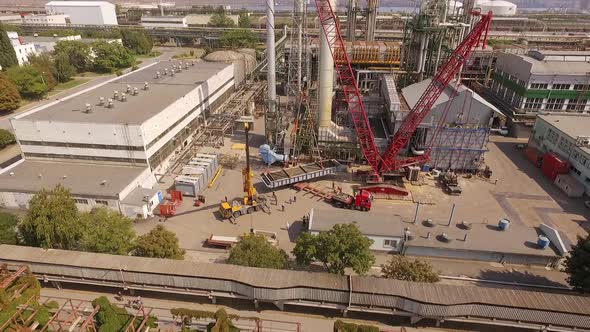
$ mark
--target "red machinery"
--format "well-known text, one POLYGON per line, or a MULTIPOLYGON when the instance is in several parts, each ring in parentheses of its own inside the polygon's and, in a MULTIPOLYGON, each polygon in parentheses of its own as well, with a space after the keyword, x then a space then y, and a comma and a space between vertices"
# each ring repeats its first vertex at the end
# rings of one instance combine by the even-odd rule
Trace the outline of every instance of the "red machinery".
POLYGON ((166 217, 170 217, 175 215, 176 213, 176 208, 180 205, 183 200, 183 195, 181 191, 173 190, 172 190, 168 193, 170 193, 170 200, 165 204, 160 204, 160 215, 166 217))
POLYGON ((432 106, 453 78, 468 59, 473 49, 478 47, 483 35, 483 45, 485 45, 492 16, 491 11, 486 15, 476 12, 472 13, 482 17, 467 36, 451 54, 445 63, 436 74, 429 85, 412 110, 406 117, 397 131, 385 154, 381 155, 376 146, 374 136, 367 117, 361 94, 358 88, 350 59, 346 51, 346 45, 340 32, 338 19, 330 4, 330 0, 315 0, 318 15, 329 45, 332 51, 335 67, 349 110, 363 154, 379 180, 381 174, 398 170, 409 165, 420 163, 428 160, 430 153, 430 148, 423 155, 409 158, 399 159, 398 154, 407 144, 418 126, 428 114, 432 106))

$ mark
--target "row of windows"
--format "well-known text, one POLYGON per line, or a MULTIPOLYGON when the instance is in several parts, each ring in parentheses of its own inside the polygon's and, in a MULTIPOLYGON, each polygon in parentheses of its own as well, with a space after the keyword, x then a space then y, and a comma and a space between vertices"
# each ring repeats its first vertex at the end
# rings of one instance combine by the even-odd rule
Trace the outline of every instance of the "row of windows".
MULTIPOLYGON (((183 116, 168 128, 155 138, 147 145, 147 149, 148 149, 161 139, 165 135, 176 127, 180 122, 184 121, 187 117, 191 115, 198 109, 205 104, 209 100, 211 96, 213 96, 229 84, 233 84, 234 80, 233 77, 227 81, 212 93, 207 96, 204 100, 183 116)), ((214 107, 210 105, 210 109, 214 107)))
POLYGON ((137 164, 147 164, 147 160, 145 159, 122 158, 108 157, 89 156, 73 155, 57 154, 43 153, 35 153, 25 152, 24 155, 25 157, 62 159, 85 160, 100 161, 117 162, 137 164))
POLYGON ((62 147, 79 148, 103 149, 108 150, 113 150, 136 151, 144 151, 144 146, 128 146, 116 145, 94 144, 77 143, 65 142, 57 142, 35 141, 22 141, 21 139, 20 143, 21 145, 44 146, 62 147))
POLYGON ((533 89, 546 89, 548 88, 548 84, 544 83, 531 83, 530 88, 533 89))
POLYGON ((587 99, 578 99, 580 100, 569 99, 549 98, 545 104, 545 106, 543 109, 543 98, 527 98, 524 105, 524 109, 529 110, 537 110, 541 109, 550 110, 562 110, 567 100, 566 110, 575 111, 584 111, 588 101, 587 99))
POLYGON ((570 86, 570 84, 553 84, 552 87, 553 90, 569 90, 570 86))
MULTIPOLYGON (((89 205, 89 201, 86 199, 74 199, 76 203, 81 204, 89 205)), ((108 201, 104 200, 95 200, 95 203, 98 204, 102 205, 107 206, 109 205, 108 201)))
MULTIPOLYGON (((556 90, 568 90, 571 88, 571 84, 561 83, 554 83, 551 89, 556 90)), ((531 83, 530 85, 530 89, 533 89, 544 90, 548 89, 548 84, 546 83, 531 83)), ((581 91, 590 89, 590 85, 586 84, 574 84, 573 86, 573 90, 581 91)))

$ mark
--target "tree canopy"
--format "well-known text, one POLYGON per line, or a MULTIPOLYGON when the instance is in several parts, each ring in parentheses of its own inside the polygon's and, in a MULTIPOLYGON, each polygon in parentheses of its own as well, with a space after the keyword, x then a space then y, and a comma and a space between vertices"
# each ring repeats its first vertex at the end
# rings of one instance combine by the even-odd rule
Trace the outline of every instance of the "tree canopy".
POLYGON ((382 270, 382 276, 386 278, 410 281, 419 282, 425 282, 429 283, 438 282, 440 279, 437 273, 433 271, 432 265, 422 259, 416 259, 412 260, 400 255, 392 256, 388 263, 381 266, 382 270))
POLYGON ((148 233, 137 238, 133 250, 133 255, 135 256, 159 258, 183 259, 186 250, 180 248, 178 239, 174 233, 167 230, 163 225, 158 225, 148 233))
POLYGON ((76 73, 76 68, 70 62, 68 55, 63 52, 55 54, 54 58, 55 72, 55 76, 58 82, 66 82, 70 80, 76 73))
POLYGON ((87 70, 90 66, 91 60, 91 49, 89 45, 83 42, 79 41, 58 41, 54 48, 54 54, 58 55, 62 53, 66 55, 69 59, 70 64, 74 66, 78 72, 83 72, 87 70))
POLYGON ((10 244, 14 245, 18 243, 17 232, 17 225, 19 220, 17 216, 13 214, 5 212, 0 212, 0 244, 10 244))
POLYGON ((135 232, 133 229, 133 222, 130 218, 126 217, 115 211, 106 207, 100 207, 90 212, 81 214, 80 221, 84 227, 84 231, 81 238, 80 245, 82 250, 97 253, 104 253, 122 255, 127 255, 130 251, 132 247, 132 242, 135 237, 135 232))
POLYGON ((251 234, 243 237, 239 243, 235 247, 231 249, 229 257, 227 262, 230 264, 255 267, 281 269, 287 266, 288 256, 284 250, 277 248, 270 244, 264 236, 251 234))
POLYGON ((143 31, 137 31, 124 29, 121 30, 122 38, 123 45, 130 50, 136 54, 148 54, 152 51, 153 43, 152 38, 143 31))
POLYGON ((0 23, 0 65, 4 71, 13 66, 18 65, 18 60, 14 49, 6 32, 0 23))
POLYGON ((93 67, 95 71, 105 73, 110 73, 118 69, 121 69, 129 67, 135 64, 135 59, 129 50, 122 45, 115 42, 111 43, 104 41, 97 41, 92 44, 92 49, 95 55, 93 67))
POLYGON ((297 240, 293 252, 299 265, 309 265, 315 260, 322 262, 326 269, 331 273, 344 274, 346 268, 352 268, 356 273, 361 274, 368 272, 375 261, 375 256, 370 252, 370 247, 373 241, 363 235, 355 224, 338 224, 328 231, 319 233, 319 235, 313 235, 309 233, 303 233, 297 240))
POLYGON ((249 14, 245 9, 242 9, 239 14, 238 19, 238 27, 243 28, 250 28, 251 24, 251 22, 249 14))
POLYGON ((212 332, 238 332, 241 330, 234 326, 229 316, 225 310, 221 308, 214 313, 215 322, 210 323, 207 327, 207 331, 212 332))
POLYGON ((573 246, 568 256, 565 261, 565 271, 568 275, 568 283, 576 290, 583 293, 590 293, 590 235, 587 235, 585 238, 579 237, 577 244, 573 246))
POLYGON ((0 112, 9 112, 17 109, 20 105, 21 97, 17 88, 5 75, 0 73, 0 112))
POLYGON ((0 150, 8 145, 16 143, 16 138, 14 134, 9 131, 5 129, 0 129, 0 150))
POLYGON ((23 238, 26 245, 47 248, 70 249, 76 249, 84 226, 78 221, 78 215, 75 202, 68 189, 58 184, 53 190, 47 190, 43 189, 32 197, 29 203, 29 209, 24 219, 19 225, 19 231, 23 238))
POLYGON ((47 53, 43 53, 39 54, 30 54, 28 57, 28 61, 30 65, 38 69, 42 73, 44 82, 48 87, 50 91, 52 89, 57 85, 57 81, 55 77, 56 71, 53 58, 47 53))
POLYGON ((227 15, 225 9, 222 7, 224 6, 220 6, 216 8, 214 13, 212 14, 210 18, 209 25, 215 27, 234 27, 235 25, 234 21, 229 17, 227 15))
POLYGON ((20 67, 16 65, 10 68, 5 72, 8 78, 17 88, 21 96, 35 99, 40 98, 48 92, 50 88, 46 81, 46 80, 51 74, 44 73, 36 67, 31 65, 25 65, 20 67))
POLYGON ((254 47, 258 41, 257 37, 252 31, 244 29, 237 30, 225 31, 220 38, 220 43, 223 47, 234 48, 254 47))

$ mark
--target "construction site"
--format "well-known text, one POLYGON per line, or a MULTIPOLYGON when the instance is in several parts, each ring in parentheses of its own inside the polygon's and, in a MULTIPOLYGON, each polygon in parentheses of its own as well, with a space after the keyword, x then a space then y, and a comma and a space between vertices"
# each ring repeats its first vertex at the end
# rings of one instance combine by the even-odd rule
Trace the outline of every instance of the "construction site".
MULTIPOLYGON (((514 75, 498 76, 496 64, 509 68, 508 59, 535 52, 569 61, 569 55, 586 59, 586 51, 565 50, 544 53, 519 44, 518 50, 494 50, 492 35, 496 15, 517 9, 511 4, 485 11, 478 1, 423 0, 415 13, 404 18, 402 41, 380 39, 377 26, 380 1, 324 0, 294 0, 291 23, 280 32, 275 27, 274 0, 266 1, 265 52, 261 58, 254 49, 214 50, 200 61, 163 60, 10 119, 25 159, 0 172, 0 203, 7 208, 26 208, 34 192, 60 184, 69 188, 78 208, 85 211, 104 205, 136 220, 133 227, 140 236, 160 225, 175 233, 186 254, 183 262, 56 250, 0 245, 0 289, 22 294, 35 284, 18 281, 34 274, 41 282, 41 293, 27 294, 0 332, 9 326, 36 329, 39 325, 38 311, 44 312, 43 330, 96 331, 94 316, 103 311, 94 301, 51 298, 49 288, 103 289, 113 300, 115 291, 166 298, 183 296, 197 303, 232 305, 300 313, 331 312, 325 316, 377 317, 386 329, 392 316, 403 321, 402 325, 435 328, 461 324, 459 329, 480 330, 590 331, 588 297, 572 293, 561 267, 577 238, 588 235, 590 210, 584 205, 585 186, 575 198, 554 182, 558 175, 541 168, 542 153, 552 154, 542 135, 551 125, 574 132, 576 142, 590 136, 588 129, 570 130, 575 120, 561 118, 533 126, 536 114, 517 112, 515 107, 540 96, 534 84, 514 75), (291 253, 301 233, 319 234, 338 224, 356 224, 363 235, 371 239, 377 262, 367 276, 250 268, 224 264, 231 250, 246 234, 263 234, 273 245, 291 253), (432 285, 374 278, 392 254, 428 259, 445 279, 432 285), (494 278, 493 287, 474 281, 494 278), (532 133, 529 148, 522 132, 532 133), (532 144, 539 155, 531 156, 532 144)), ((130 306, 124 331, 147 331, 151 315, 158 316, 161 331, 185 330, 185 316, 164 317, 169 312, 140 302, 130 306)), ((239 320, 241 331, 320 331, 311 323, 303 324, 298 316, 274 320, 263 314, 239 320)), ((585 113, 587 85, 576 90, 571 84, 571 100, 584 107, 568 108, 568 101, 552 111, 585 113)), ((186 328, 203 330, 214 321, 212 312, 186 328)), ((560 165, 560 176, 578 170, 560 165)), ((548 95, 538 106, 558 103, 548 95)), ((553 89, 553 81, 539 89, 553 89)))

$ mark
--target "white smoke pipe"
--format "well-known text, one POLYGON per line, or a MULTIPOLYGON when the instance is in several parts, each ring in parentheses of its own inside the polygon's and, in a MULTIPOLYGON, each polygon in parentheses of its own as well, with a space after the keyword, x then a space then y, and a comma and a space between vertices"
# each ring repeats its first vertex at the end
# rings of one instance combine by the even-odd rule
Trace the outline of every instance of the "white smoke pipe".
MULTIPOLYGON (((331 123, 331 113, 333 96, 334 74, 334 63, 330 46, 323 30, 320 34, 320 56, 319 63, 320 61, 319 86, 319 127, 330 127, 331 123)), ((334 38, 335 28, 332 23, 327 29, 332 31, 330 34, 330 39, 334 38)), ((335 10, 335 0, 329 0, 332 9, 335 10)))
POLYGON ((267 0, 267 21, 266 25, 267 39, 267 67, 268 101, 269 112, 273 112, 276 111, 276 71, 275 67, 276 63, 275 56, 275 42, 274 19, 274 0, 267 0))

